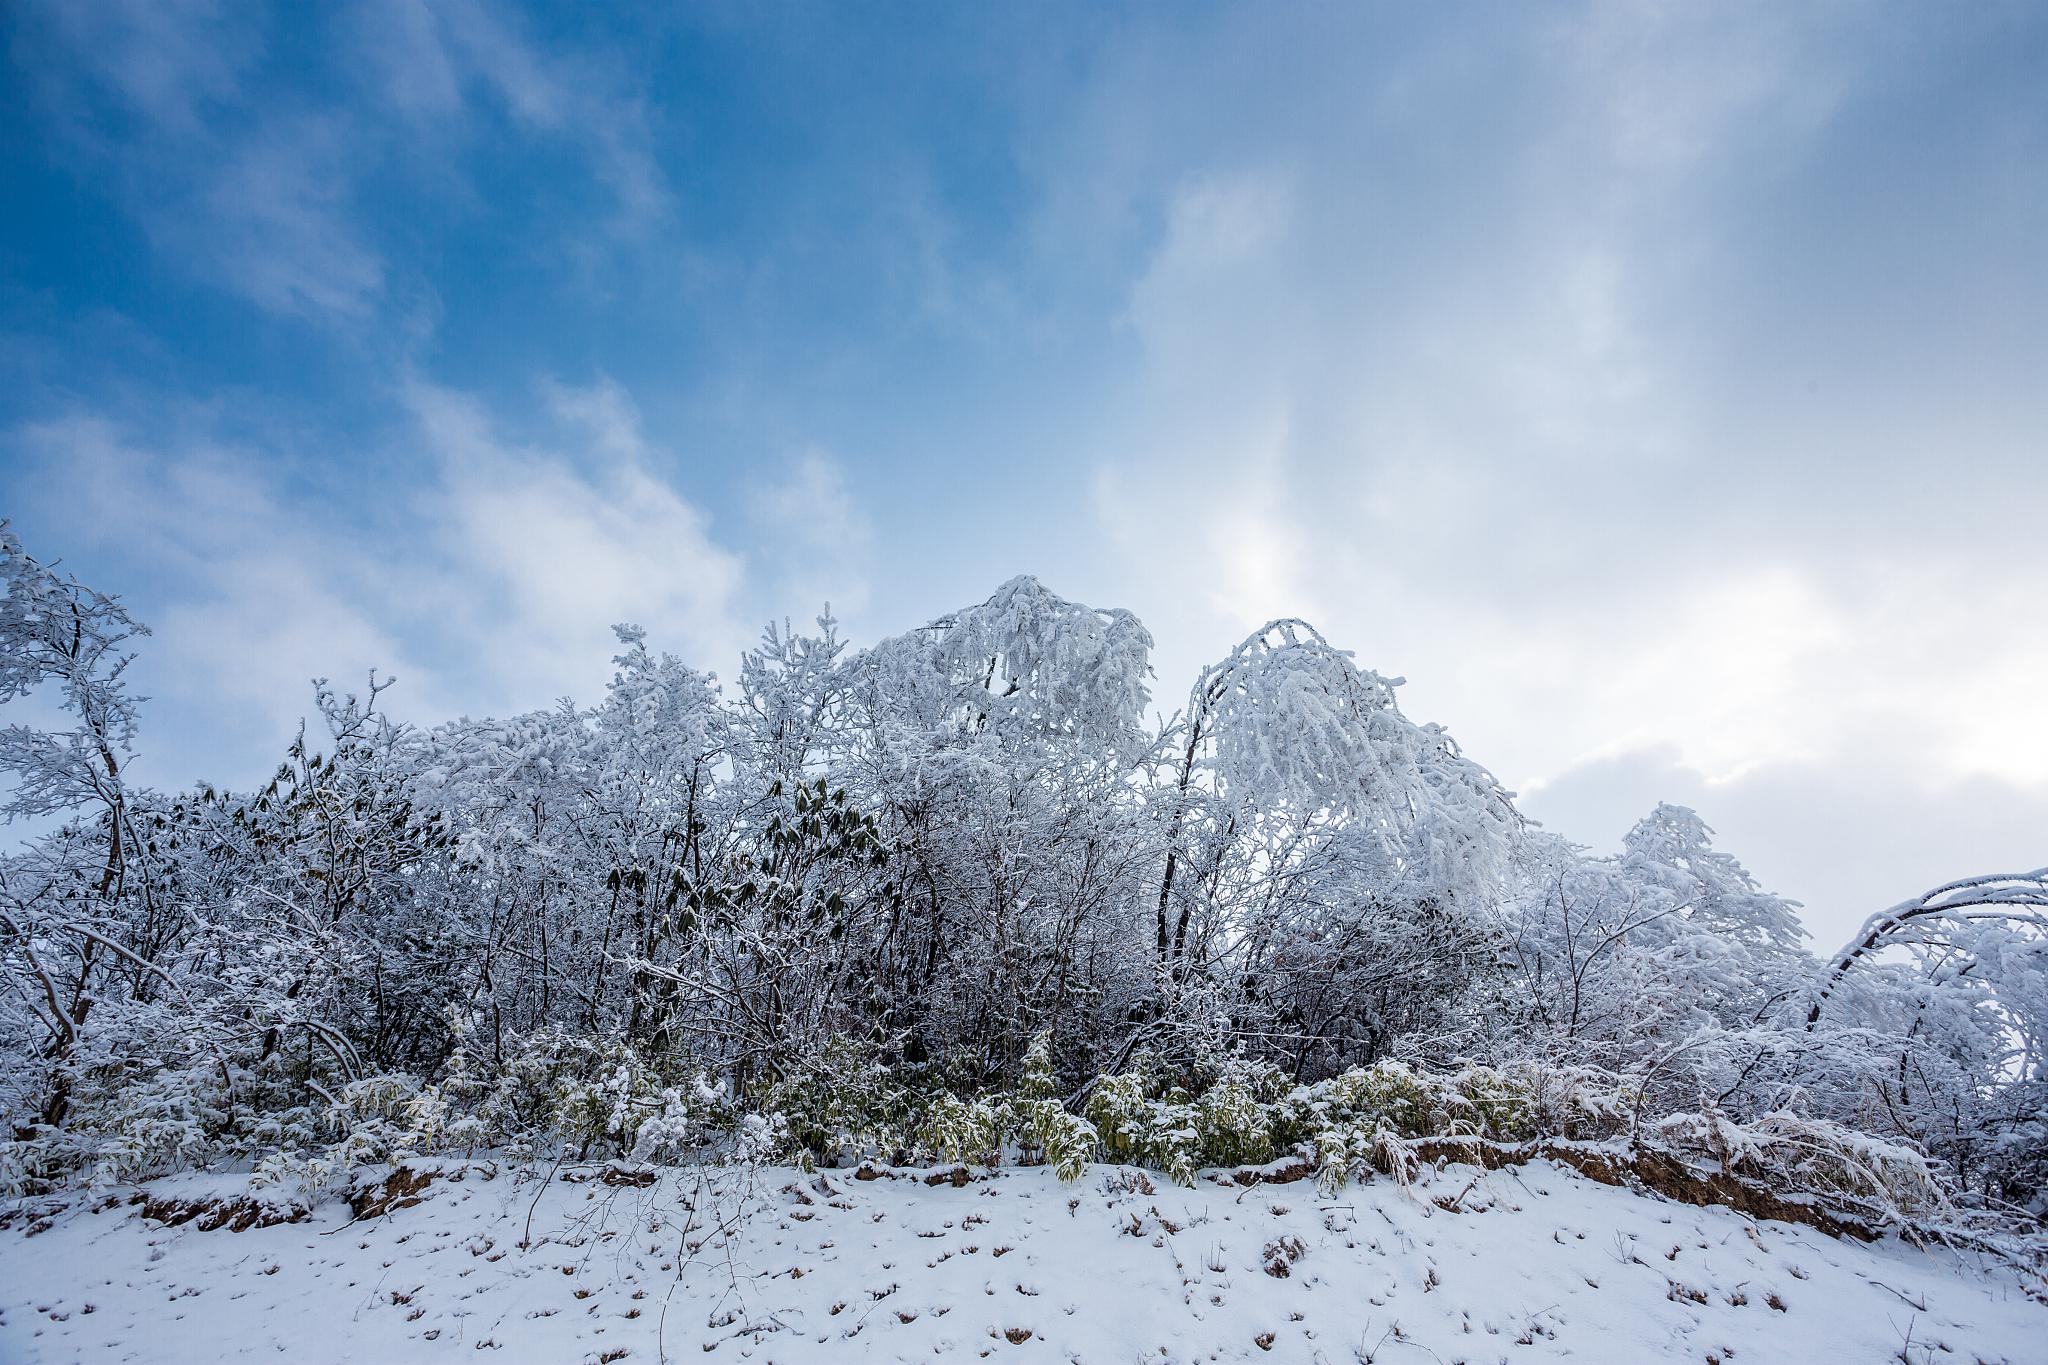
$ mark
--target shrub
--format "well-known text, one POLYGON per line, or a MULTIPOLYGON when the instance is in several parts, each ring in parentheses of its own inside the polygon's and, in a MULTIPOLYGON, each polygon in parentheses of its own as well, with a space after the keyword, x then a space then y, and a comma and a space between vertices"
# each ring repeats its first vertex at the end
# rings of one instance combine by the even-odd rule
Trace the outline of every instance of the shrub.
POLYGON ((1703 1112, 1668 1115, 1652 1128, 1659 1142, 1681 1154, 1711 1159, 1724 1171, 1778 1187, 1797 1190, 1866 1207, 1898 1223, 1950 1210, 1928 1158, 1910 1148, 1878 1139, 1827 1120, 1779 1111, 1741 1125, 1712 1109, 1703 1112))
POLYGON ((836 1036, 810 1061, 762 1092, 756 1108, 779 1124, 783 1135, 777 1155, 803 1166, 832 1166, 874 1155, 893 1155, 907 1148, 914 1098, 870 1047, 836 1036))
POLYGON ((1009 1124, 1008 1115, 986 1099, 968 1101, 942 1092, 929 1103, 920 1126, 920 1132, 926 1144, 946 1161, 994 1164, 1009 1124))
POLYGON ((1142 1068, 1118 1075, 1099 1078, 1090 1095, 1085 1116, 1097 1135, 1104 1153, 1109 1159, 1150 1166, 1163 1171, 1179 1183, 1192 1185, 1199 1163, 1201 1137, 1195 1122, 1194 1107, 1180 1099, 1153 1099, 1153 1083, 1142 1068))
POLYGON ((1220 1076, 1192 1106, 1193 1123, 1202 1162, 1218 1166, 1262 1163, 1272 1158, 1274 1118, 1269 1102, 1261 1095, 1269 1076, 1266 1070, 1239 1059, 1225 1065, 1220 1076))
POLYGON ((1070 1183, 1079 1179, 1098 1148, 1098 1132, 1088 1120, 1069 1113, 1057 1100, 1047 1097, 1027 1100, 1022 1105, 1020 1128, 1040 1150, 1061 1181, 1070 1183))

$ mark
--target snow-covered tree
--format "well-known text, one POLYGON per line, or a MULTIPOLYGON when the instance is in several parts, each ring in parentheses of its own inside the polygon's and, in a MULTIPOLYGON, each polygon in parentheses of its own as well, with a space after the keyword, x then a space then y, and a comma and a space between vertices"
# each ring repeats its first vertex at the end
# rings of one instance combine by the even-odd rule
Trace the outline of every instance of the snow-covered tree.
POLYGON ((63 1122, 72 1085, 68 1073, 106 973, 149 969, 128 944, 117 908, 131 890, 151 896, 150 842, 140 833, 126 772, 138 724, 138 703, 125 682, 131 640, 149 634, 115 598, 92 589, 29 554, 6 521, 0 525, 0 705, 34 697, 58 709, 61 729, 14 723, 0 729, 0 770, 8 786, 0 815, 8 823, 60 816, 66 824, 0 864, 0 927, 7 932, 3 965, 46 1068, 39 1118, 45 1125, 63 1122))
POLYGON ((1814 978, 1803 1020, 1809 1034, 1862 1025, 1900 1040, 1899 1058, 1877 1084, 1883 1103, 1878 1118, 1893 1130, 1945 1155, 1961 1175, 1997 1197, 2042 1212, 2048 1204, 2048 1009, 2048 868, 2017 874, 1989 874, 1952 881, 1872 916, 1814 978))
POLYGON ((2036 1205, 2048 1165, 2048 872, 1956 882, 1884 912, 1825 964, 1807 954, 1795 904, 1764 891, 1694 811, 1659 805, 1606 857, 1525 824, 1508 794, 1441 729, 1402 714, 1396 688, 1299 620, 1271 622, 1197 677, 1181 712, 1149 721, 1151 638, 1131 613, 1066 600, 1031 578, 864 650, 847 645, 828 609, 810 634, 774 626, 741 659, 733 688, 620 625, 611 684, 597 700, 419 729, 390 718, 377 676, 358 694, 316 683, 311 716, 268 780, 248 791, 152 792, 128 777, 139 712, 124 676, 140 628, 119 604, 36 559, 0 524, 0 701, 39 718, 0 730, 5 815, 30 831, 0 862, 0 1190, 26 1190, 218 1159, 327 1168, 450 1142, 671 1160, 709 1149, 833 1160, 861 1151, 978 1154, 1013 1139, 1074 1175, 1097 1147, 1190 1175, 1200 1160, 1261 1160, 1297 1140, 1325 1144, 1329 1172, 1385 1160, 1443 1104, 1525 1137, 1541 1121, 1715 1136, 1742 1122, 1846 1125, 1938 1156, 1957 1190, 1985 1205, 2036 1205), (1373 1127, 1323 1131, 1287 1096, 1302 1095, 1369 1097, 1373 1127), (1546 1076, 1597 1104, 1545 1099, 1546 1076))

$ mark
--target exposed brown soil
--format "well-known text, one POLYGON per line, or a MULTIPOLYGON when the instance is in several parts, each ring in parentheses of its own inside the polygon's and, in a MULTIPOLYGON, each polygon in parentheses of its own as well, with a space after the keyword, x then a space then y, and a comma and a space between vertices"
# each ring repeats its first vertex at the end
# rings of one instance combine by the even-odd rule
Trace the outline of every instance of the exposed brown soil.
POLYGON ((142 1201, 142 1216, 169 1225, 191 1224, 208 1231, 223 1229, 240 1232, 255 1228, 302 1222, 310 1216, 310 1211, 302 1205, 264 1202, 245 1196, 221 1199, 207 1198, 183 1199, 165 1196, 145 1196, 142 1201))
POLYGON ((1250 1186, 1264 1184, 1288 1184, 1312 1177, 1314 1173, 1313 1165, 1304 1158, 1296 1158, 1287 1162, 1270 1167, 1240 1168, 1230 1172, 1227 1180, 1218 1183, 1233 1183, 1240 1186, 1250 1186))
POLYGON ((1696 1206, 1721 1205, 1753 1217, 1807 1225, 1833 1236, 1875 1241, 1880 1231, 1861 1221, 1805 1201, 1790 1198, 1731 1174, 1697 1167, 1668 1152, 1641 1147, 1627 1153, 1548 1139, 1507 1145, 1474 1138, 1442 1137, 1413 1140, 1408 1146, 1420 1160, 1471 1164, 1492 1170, 1548 1158, 1605 1185, 1649 1190, 1678 1202, 1696 1206))
POLYGON ((606 1167, 599 1179, 603 1184, 615 1187, 648 1188, 657 1183, 658 1173, 653 1167, 628 1167, 615 1164, 606 1167))
POLYGON ((353 1214, 357 1219, 381 1216, 391 1211, 412 1206, 421 1202, 421 1193, 437 1178, 438 1172, 428 1169, 400 1166, 380 1183, 358 1187, 351 1195, 350 1202, 353 1214))
MULTIPOLYGON (((1553 1160, 1605 1185, 1651 1191, 1687 1205, 1721 1205, 1754 1217, 1807 1225, 1833 1236, 1875 1241, 1880 1230, 1852 1216, 1797 1198, 1789 1198, 1733 1174, 1694 1166, 1672 1153, 1643 1147, 1628 1153, 1555 1139, 1507 1144, 1476 1138, 1446 1136, 1410 1140, 1406 1145, 1418 1160, 1434 1163, 1463 1163, 1495 1170, 1543 1159, 1553 1160)), ((1314 1176, 1312 1162, 1299 1158, 1269 1167, 1239 1168, 1214 1177, 1218 1183, 1245 1186, 1292 1183, 1314 1176)))
POLYGON ((918 1179, 928 1186, 950 1185, 954 1187, 964 1187, 975 1181, 987 1179, 986 1173, 978 1174, 965 1165, 956 1165, 932 1170, 900 1169, 880 1165, 872 1161, 865 1161, 850 1174, 855 1181, 869 1182, 882 1179, 918 1179))

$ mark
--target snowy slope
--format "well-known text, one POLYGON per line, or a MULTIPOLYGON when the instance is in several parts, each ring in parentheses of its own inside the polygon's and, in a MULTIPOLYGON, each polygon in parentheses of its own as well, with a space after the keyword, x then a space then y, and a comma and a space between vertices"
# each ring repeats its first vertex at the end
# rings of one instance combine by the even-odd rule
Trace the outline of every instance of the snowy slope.
MULTIPOLYGON (((2048 1313, 2006 1273, 1954 1252, 1835 1241, 1811 1230, 1637 1196, 1541 1163, 1492 1174, 1454 1166, 1409 1193, 1383 1181, 1322 1199, 1312 1183, 1181 1189, 1128 1169, 1096 1167, 1071 1187, 1042 1170, 1006 1170, 962 1186, 788 1171, 671 1173, 650 1189, 470 1170, 427 1187, 418 1205, 352 1223, 347 1205, 325 1204, 307 1221, 238 1232, 158 1225, 130 1207, 62 1212, 31 1236, 24 1218, 0 1234, 0 1361, 644 1361, 719 1358, 778 1362, 987 1358, 1020 1361, 1757 1361, 2048 1361, 2048 1313)), ((159 1193, 238 1192, 239 1180, 198 1178, 152 1187, 159 1193)))

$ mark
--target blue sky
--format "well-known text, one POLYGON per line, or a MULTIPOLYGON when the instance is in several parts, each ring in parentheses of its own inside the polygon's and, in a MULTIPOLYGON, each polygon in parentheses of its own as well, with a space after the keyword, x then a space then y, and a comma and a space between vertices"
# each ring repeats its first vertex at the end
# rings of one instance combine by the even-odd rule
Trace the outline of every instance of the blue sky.
POLYGON ((313 6, 67 0, 0 13, 0 507, 34 549, 125 595, 157 632, 137 670, 151 696, 141 762, 153 781, 246 781, 268 767, 319 676, 397 672, 396 709, 419 718, 507 711, 602 688, 616 619, 724 675, 763 620, 833 605, 856 640, 901 629, 1029 571, 1070 597, 1137 610, 1158 637, 1161 703, 1267 617, 1303 613, 1406 687, 1407 709, 1446 724, 1556 829, 1602 847, 1657 798, 1694 803, 1771 886, 1804 899, 1824 941, 1872 908, 1955 874, 2048 861, 2048 540, 2048 12, 2039 5, 1141 6, 517 6, 466 0, 313 6))

